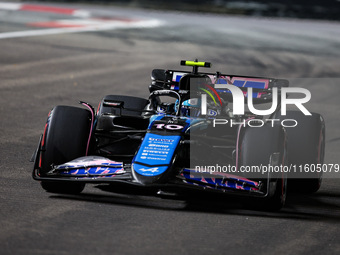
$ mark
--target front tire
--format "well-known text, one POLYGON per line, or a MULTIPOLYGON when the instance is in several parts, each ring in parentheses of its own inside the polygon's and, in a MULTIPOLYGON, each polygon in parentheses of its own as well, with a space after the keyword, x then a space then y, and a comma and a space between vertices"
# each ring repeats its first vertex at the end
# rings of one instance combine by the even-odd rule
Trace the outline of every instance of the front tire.
MULTIPOLYGON (((91 125, 91 115, 89 111, 81 108, 66 106, 57 106, 51 111, 46 124, 41 147, 42 151, 40 157, 41 162, 39 174, 43 177, 47 176, 53 165, 58 165, 86 155, 87 148, 89 140, 91 125)), ((79 183, 52 181, 42 181, 41 184, 42 188, 48 192, 55 193, 64 193, 71 194, 80 193, 84 188, 86 184, 79 183)))
MULTIPOLYGON (((288 139, 288 156, 290 164, 297 167, 306 165, 310 167, 311 165, 324 164, 325 146, 325 123, 323 118, 320 114, 312 113, 312 116, 305 116, 301 111, 287 111, 287 116, 280 116, 280 119, 292 119, 298 122, 297 127, 288 127, 286 128, 288 139)), ((297 191, 307 193, 312 193, 318 191, 321 185, 322 179, 322 172, 319 173, 316 172, 312 173, 302 173, 298 175, 291 175, 289 180, 291 189, 297 191)))

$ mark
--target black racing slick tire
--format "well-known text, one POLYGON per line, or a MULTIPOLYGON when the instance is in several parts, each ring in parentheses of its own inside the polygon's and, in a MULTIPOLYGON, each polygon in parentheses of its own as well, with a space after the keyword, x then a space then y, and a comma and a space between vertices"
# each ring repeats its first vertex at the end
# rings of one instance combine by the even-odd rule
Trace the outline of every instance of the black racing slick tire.
POLYGON ((295 192, 296 191, 307 193, 312 193, 318 191, 321 185, 322 179, 322 171, 319 172, 315 171, 313 172, 305 171, 320 164, 321 166, 324 162, 325 148, 325 123, 323 118, 319 113, 314 113, 310 116, 305 116, 301 111, 287 111, 287 115, 279 117, 282 119, 294 119, 298 124, 294 127, 287 127, 286 130, 288 138, 288 154, 289 164, 299 169, 303 170, 303 172, 298 174, 292 173, 289 179, 289 184, 295 192))
POLYGON ((299 111, 287 111, 286 116, 276 116, 275 118, 280 120, 287 119, 294 120, 297 125, 293 127, 286 127, 286 129, 288 140, 288 156, 289 164, 298 170, 289 174, 289 190, 307 193, 312 193, 318 191, 321 185, 322 179, 322 171, 304 171, 323 164, 325 155, 325 122, 322 116, 318 113, 314 113, 310 116, 306 115, 299 111))
MULTIPOLYGON (((287 147, 285 130, 281 126, 277 125, 272 126, 267 124, 261 127, 245 127, 241 140, 239 152, 240 152, 239 158, 240 166, 250 166, 248 167, 256 166, 260 167, 270 165, 274 167, 278 166, 278 167, 286 165, 287 160, 286 145, 287 147)), ((287 190, 287 175, 282 171, 270 174, 270 176, 266 175, 256 174, 252 173, 249 179, 258 180, 263 182, 262 191, 264 192, 268 192, 266 197, 252 200, 252 206, 261 210, 274 211, 279 210, 285 205, 287 190)))
MULTIPOLYGON (((85 156, 89 140, 91 125, 91 113, 87 110, 75 107, 65 106, 56 106, 50 113, 46 124, 41 146, 40 165, 40 169, 39 173, 43 178, 51 170, 53 165, 63 164, 79 157, 85 156)), ((81 183, 51 181, 42 181, 41 184, 42 188, 48 192, 57 193, 66 193, 70 194, 79 193, 84 189, 85 184, 81 183)))
POLYGON ((106 95, 102 100, 98 108, 98 112, 97 115, 99 116, 102 114, 107 113, 115 115, 136 116, 140 116, 142 115, 142 111, 148 103, 148 100, 143 98, 130 96, 114 95, 106 95), (124 108, 126 109, 121 109, 108 106, 105 106, 104 102, 106 101, 114 101, 123 102, 124 104, 124 108), (134 109, 132 110, 126 110, 128 109, 134 109))

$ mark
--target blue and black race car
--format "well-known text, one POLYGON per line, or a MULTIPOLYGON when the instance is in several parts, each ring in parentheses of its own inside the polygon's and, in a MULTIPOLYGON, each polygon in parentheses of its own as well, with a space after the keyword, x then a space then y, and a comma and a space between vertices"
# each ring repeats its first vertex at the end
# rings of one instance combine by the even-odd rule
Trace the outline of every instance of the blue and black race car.
POLYGON ((321 173, 311 173, 298 176, 290 166, 306 164, 322 164, 324 159, 325 137, 325 127, 322 115, 315 113, 306 116, 302 111, 287 111, 283 115, 280 106, 282 91, 288 87, 288 80, 269 78, 249 77, 216 73, 199 72, 197 68, 208 68, 212 65, 207 62, 195 61, 181 61, 182 65, 191 66, 193 71, 154 69, 151 74, 150 95, 148 99, 122 95, 108 95, 103 98, 96 112, 92 106, 84 102, 80 102, 84 107, 57 106, 51 110, 38 146, 33 158, 34 163, 33 178, 40 181, 42 188, 49 192, 73 194, 82 192, 86 183, 101 184, 102 189, 107 191, 120 189, 141 191, 146 190, 149 195, 173 194, 186 197, 197 192, 234 196, 249 197, 263 208, 270 210, 280 209, 285 203, 288 177, 292 178, 291 185, 303 191, 314 192, 319 189, 322 177, 321 173), (261 110, 257 109, 270 103, 272 110, 261 110))

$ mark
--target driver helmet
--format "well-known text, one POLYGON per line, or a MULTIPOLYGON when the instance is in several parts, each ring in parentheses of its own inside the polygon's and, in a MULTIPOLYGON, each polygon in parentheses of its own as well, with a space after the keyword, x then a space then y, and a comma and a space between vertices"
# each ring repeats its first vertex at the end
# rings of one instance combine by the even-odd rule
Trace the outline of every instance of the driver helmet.
POLYGON ((201 109, 201 102, 200 98, 192 98, 187 100, 186 100, 183 102, 180 110, 181 116, 192 117, 197 117, 200 115, 201 109))
MULTIPOLYGON (((181 116, 190 117, 199 117, 201 114, 201 99, 199 98, 190 98, 192 99, 185 100, 182 104, 181 108, 180 109, 180 114, 181 116)), ((222 110, 220 106, 215 104, 212 100, 208 100, 207 103, 207 117, 211 117, 213 118, 220 114, 221 114, 221 110, 222 110)), ((176 111, 178 106, 178 102, 177 100, 175 105, 176 111)))

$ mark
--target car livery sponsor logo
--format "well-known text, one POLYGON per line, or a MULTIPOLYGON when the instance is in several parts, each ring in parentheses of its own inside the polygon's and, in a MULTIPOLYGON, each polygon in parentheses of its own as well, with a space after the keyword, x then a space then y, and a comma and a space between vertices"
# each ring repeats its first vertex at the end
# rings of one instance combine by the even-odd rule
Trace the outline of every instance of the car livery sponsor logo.
POLYGON ((149 167, 141 165, 137 163, 133 163, 132 168, 133 166, 133 171, 134 171, 139 174, 145 176, 156 176, 161 174, 165 172, 168 168, 168 166, 167 166, 149 167))
POLYGON ((153 167, 155 168, 140 168, 139 171, 145 172, 149 172, 154 173, 159 172, 159 168, 157 167, 153 167))
MULTIPOLYGON (((171 143, 175 141, 171 139, 165 139, 157 138, 149 137, 149 141, 162 142, 164 142, 171 143)), ((156 145, 152 145, 150 146, 154 146, 156 145)))
POLYGON ((85 168, 79 168, 67 170, 68 169, 62 170, 64 169, 58 169, 62 171, 59 172, 60 175, 81 176, 108 176, 108 175, 112 176, 126 173, 126 171, 122 168, 101 167, 91 167, 87 168, 83 167, 85 168))
POLYGON ((156 134, 151 133, 147 133, 132 164, 134 171, 141 175, 148 176, 155 176, 160 174, 167 170, 172 161, 173 156, 177 146, 181 138, 180 136, 164 136, 156 134))

